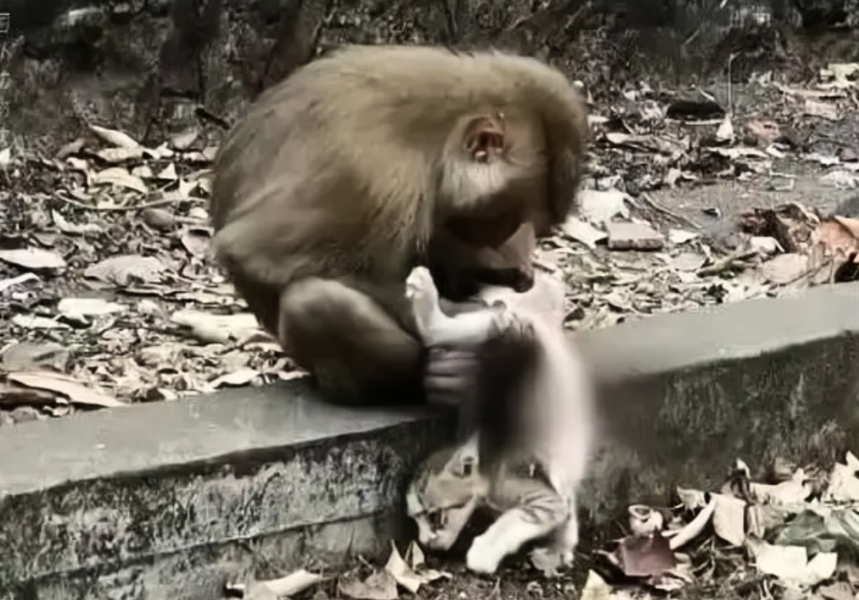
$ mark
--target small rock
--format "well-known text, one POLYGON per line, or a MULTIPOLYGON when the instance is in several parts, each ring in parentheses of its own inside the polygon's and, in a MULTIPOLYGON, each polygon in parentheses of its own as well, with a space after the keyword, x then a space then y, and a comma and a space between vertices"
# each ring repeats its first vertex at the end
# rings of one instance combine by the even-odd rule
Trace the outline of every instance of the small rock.
POLYGON ((788 253, 779 255, 769 261, 762 264, 760 268, 765 279, 771 283, 778 285, 784 285, 795 281, 808 271, 809 261, 809 257, 798 253, 788 253))
POLYGON ((841 161, 846 163, 859 161, 859 157, 856 152, 852 149, 848 147, 842 147, 836 152, 841 161))
POLYGON ((39 420, 43 418, 38 410, 29 406, 18 406, 10 412, 12 419, 15 423, 21 423, 39 420))
POLYGON ((778 125, 772 121, 764 121, 754 120, 746 124, 746 141, 754 145, 763 146, 767 146, 774 142, 782 136, 778 125))
POLYGON ((176 223, 175 216, 169 211, 159 208, 150 207, 144 210, 141 215, 145 223, 151 227, 158 230, 167 230, 172 228, 176 223))
POLYGON ((657 250, 662 249, 664 242, 664 236, 649 225, 644 223, 616 222, 606 222, 606 227, 608 238, 608 247, 613 250, 657 250))
POLYGON ((579 211, 581 218, 595 224, 601 224, 618 215, 628 219, 629 210, 625 203, 626 194, 616 189, 603 191, 595 190, 582 190, 579 197, 579 211))
POLYGON ((752 250, 763 256, 770 256, 780 252, 784 252, 784 250, 775 238, 764 236, 753 236, 747 240, 747 247, 752 250))

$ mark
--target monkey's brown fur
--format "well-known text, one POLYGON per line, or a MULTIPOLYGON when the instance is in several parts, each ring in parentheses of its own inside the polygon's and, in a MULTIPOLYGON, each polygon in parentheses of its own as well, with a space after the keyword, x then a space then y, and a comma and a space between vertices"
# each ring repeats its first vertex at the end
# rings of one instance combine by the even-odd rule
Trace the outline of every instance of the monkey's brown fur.
MULTIPOLYGON (((277 335, 287 353, 316 376, 318 383, 336 399, 358 401, 376 384, 419 382, 422 352, 403 293, 405 276, 416 263, 427 263, 439 274, 439 286, 444 294, 461 263, 469 262, 462 247, 490 251, 499 247, 524 224, 540 235, 565 218, 575 200, 588 133, 585 105, 579 93, 560 72, 533 59, 493 52, 461 54, 433 47, 352 46, 313 61, 264 93, 226 138, 216 157, 211 206, 216 248, 237 289, 266 328, 277 335), (464 242, 455 252, 444 236, 464 242)), ((487 261, 477 256, 470 267, 487 261)))

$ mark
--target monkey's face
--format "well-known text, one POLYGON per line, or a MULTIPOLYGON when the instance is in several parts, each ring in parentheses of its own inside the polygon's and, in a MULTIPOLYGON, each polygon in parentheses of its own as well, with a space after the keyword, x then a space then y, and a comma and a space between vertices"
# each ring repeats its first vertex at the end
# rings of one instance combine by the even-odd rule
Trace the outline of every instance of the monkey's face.
POLYGON ((452 300, 462 300, 475 294, 485 285, 508 287, 520 293, 530 290, 534 282, 534 270, 531 258, 536 242, 534 227, 530 222, 520 223, 513 228, 513 232, 500 240, 495 240, 489 235, 484 235, 479 223, 460 220, 455 227, 450 227, 439 240, 443 247, 433 257, 432 250, 430 267, 443 296, 452 300))

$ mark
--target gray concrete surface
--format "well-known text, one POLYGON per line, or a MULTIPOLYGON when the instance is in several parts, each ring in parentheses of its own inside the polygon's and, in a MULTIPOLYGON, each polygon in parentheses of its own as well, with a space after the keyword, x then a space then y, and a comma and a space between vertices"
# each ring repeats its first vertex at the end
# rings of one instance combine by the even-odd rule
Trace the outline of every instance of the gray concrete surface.
MULTIPOLYGON (((296 566, 338 562, 351 553, 371 554, 383 548, 390 537, 409 535, 402 521, 401 493, 413 464, 448 435, 450 420, 418 409, 350 411, 325 405, 298 382, 265 389, 231 391, 184 401, 153 404, 16 426, 0 437, 0 598, 174 600, 214 598, 227 577, 252 573, 267 577, 296 566)), ((827 465, 847 448, 856 448, 859 395, 859 283, 817 289, 797 298, 755 300, 701 312, 658 316, 612 328, 578 334, 586 356, 600 366, 602 431, 583 510, 596 525, 613 516, 629 502, 665 499, 677 484, 705 487, 717 483, 732 460, 740 456, 755 469, 777 456, 827 465)))

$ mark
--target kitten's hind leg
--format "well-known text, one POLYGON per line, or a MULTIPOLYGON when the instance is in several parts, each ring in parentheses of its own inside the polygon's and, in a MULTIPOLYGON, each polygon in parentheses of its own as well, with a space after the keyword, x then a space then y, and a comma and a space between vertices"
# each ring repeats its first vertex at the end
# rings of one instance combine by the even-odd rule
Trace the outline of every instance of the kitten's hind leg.
POLYGON ((496 571, 501 561, 507 556, 518 552, 522 546, 528 542, 545 537, 564 523, 568 516, 568 509, 566 504, 558 495, 546 494, 522 506, 510 510, 501 515, 483 534, 475 538, 466 556, 466 562, 468 569, 476 573, 491 574, 496 571))
POLYGON ((426 267, 418 266, 413 269, 406 281, 406 296, 411 302, 417 329, 424 343, 428 346, 446 346, 461 349, 475 348, 483 343, 503 327, 507 316, 505 307, 481 308, 449 317, 440 308, 440 295, 430 272, 426 267))
POLYGON ((579 524, 576 512, 576 508, 574 504, 571 508, 570 515, 566 523, 562 528, 557 540, 557 548, 560 552, 562 564, 567 567, 572 566, 575 558, 575 551, 579 542, 579 524))
POLYGON ((573 497, 568 504, 570 512, 569 517, 550 537, 546 546, 535 547, 530 556, 533 566, 544 573, 548 578, 557 574, 557 569, 571 567, 574 563, 575 553, 579 540, 579 525, 577 516, 575 499, 573 497))

